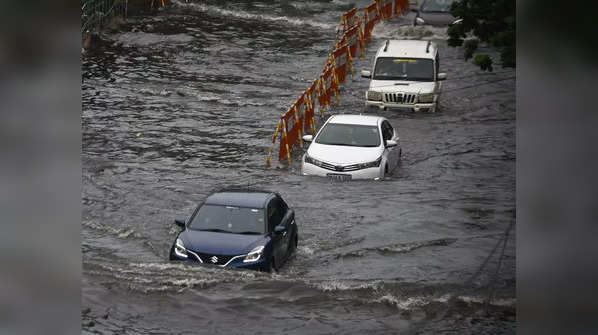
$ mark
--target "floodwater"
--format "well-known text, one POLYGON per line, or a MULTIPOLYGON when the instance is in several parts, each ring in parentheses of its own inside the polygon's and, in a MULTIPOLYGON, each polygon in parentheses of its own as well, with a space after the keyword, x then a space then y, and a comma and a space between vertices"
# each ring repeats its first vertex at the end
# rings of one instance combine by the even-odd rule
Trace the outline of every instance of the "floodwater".
POLYGON ((399 132, 403 153, 401 164, 386 181, 337 182, 300 175, 301 149, 294 151, 292 165, 265 166, 265 159, 278 118, 322 70, 341 14, 355 5, 362 8, 367 1, 175 1, 171 7, 152 16, 130 17, 120 33, 105 34, 103 43, 82 57, 83 138, 82 243, 83 262, 82 325, 84 333, 117 334, 282 334, 509 333, 515 332, 515 70, 497 67, 489 74, 462 59, 462 50, 447 47, 444 29, 411 26, 406 17, 378 25, 365 58, 356 61, 356 73, 370 66, 376 49, 387 38, 419 38, 436 40, 440 47, 441 71, 448 73, 438 113, 432 114, 390 111, 366 112, 362 103, 368 81, 357 76, 345 84, 340 103, 323 118, 335 113, 375 113, 387 117, 399 132), (168 251, 179 230, 172 219, 185 217, 211 193, 229 185, 277 190, 295 211, 300 234, 297 254, 276 274, 270 274, 168 262, 168 251))

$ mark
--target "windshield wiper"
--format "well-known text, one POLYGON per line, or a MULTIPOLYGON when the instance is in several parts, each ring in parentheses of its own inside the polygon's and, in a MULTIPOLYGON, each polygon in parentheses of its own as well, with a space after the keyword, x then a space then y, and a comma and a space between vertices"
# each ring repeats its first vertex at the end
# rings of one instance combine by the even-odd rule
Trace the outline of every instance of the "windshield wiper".
POLYGON ((260 235, 263 233, 252 231, 245 231, 243 232, 238 232, 237 234, 253 235, 260 235))
POLYGON ((233 232, 225 230, 214 228, 210 228, 208 229, 197 229, 197 230, 201 231, 216 232, 231 233, 233 232))

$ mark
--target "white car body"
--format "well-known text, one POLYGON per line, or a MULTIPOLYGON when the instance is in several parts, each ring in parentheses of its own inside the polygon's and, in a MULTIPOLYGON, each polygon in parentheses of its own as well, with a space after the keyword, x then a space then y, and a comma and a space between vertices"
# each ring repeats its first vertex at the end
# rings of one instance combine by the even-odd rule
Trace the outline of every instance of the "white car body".
POLYGON ((442 84, 442 80, 446 79, 446 73, 439 73, 439 58, 437 44, 431 41, 411 40, 387 40, 383 46, 377 51, 371 71, 362 71, 362 77, 371 79, 366 96, 365 107, 377 107, 381 109, 397 108, 435 112, 437 107, 442 84), (377 64, 380 58, 388 58, 418 61, 423 60, 430 60, 434 77, 427 81, 387 79, 379 80, 375 78, 377 64))
POLYGON ((336 178, 344 180, 351 179, 381 179, 396 168, 400 159, 401 149, 398 143, 399 137, 386 118, 368 115, 332 115, 314 137, 310 135, 303 136, 305 141, 312 142, 302 160, 302 174, 336 178), (335 145, 318 143, 318 138, 322 132, 330 124, 339 124, 355 126, 373 126, 377 127, 379 139, 379 145, 375 147, 370 147, 343 145, 335 145), (380 159, 379 166, 370 166, 380 159), (369 163, 370 167, 363 168, 369 163))

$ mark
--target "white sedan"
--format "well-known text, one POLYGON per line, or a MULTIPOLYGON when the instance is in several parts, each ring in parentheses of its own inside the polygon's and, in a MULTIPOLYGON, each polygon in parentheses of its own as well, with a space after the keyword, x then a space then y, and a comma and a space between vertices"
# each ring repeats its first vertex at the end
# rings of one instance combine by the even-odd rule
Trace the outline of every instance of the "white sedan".
POLYGON ((382 117, 367 115, 334 115, 329 118, 314 137, 310 135, 303 136, 303 140, 311 143, 302 160, 302 174, 330 177, 341 180, 362 179, 381 179, 398 165, 402 151, 398 144, 399 138, 388 120, 382 117))

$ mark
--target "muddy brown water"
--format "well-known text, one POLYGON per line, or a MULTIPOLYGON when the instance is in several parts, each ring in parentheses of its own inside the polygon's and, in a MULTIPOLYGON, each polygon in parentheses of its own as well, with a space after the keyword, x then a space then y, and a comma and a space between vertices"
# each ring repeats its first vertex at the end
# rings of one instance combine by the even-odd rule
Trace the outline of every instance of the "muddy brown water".
POLYGON ((441 333, 513 333, 515 328, 515 228, 509 232, 501 259, 503 235, 515 220, 515 71, 498 67, 490 74, 463 60, 461 50, 447 47, 444 29, 410 26, 408 17, 379 25, 365 57, 356 61, 356 73, 370 66, 376 49, 386 38, 430 38, 440 45, 441 71, 448 73, 437 114, 364 110, 363 99, 368 80, 356 77, 344 85, 341 102, 328 113, 375 113, 387 117, 399 132, 403 154, 402 162, 387 180, 339 182, 301 176, 299 160, 303 150, 295 150, 291 166, 265 167, 265 159, 278 118, 322 69, 340 14, 353 6, 364 6, 366 1, 290 1, 177 2, 155 15, 130 17, 121 32, 104 35, 104 42, 82 56, 83 139, 82 248, 83 258, 82 317, 83 333, 120 334, 206 333, 213 334, 352 334, 441 333), (279 191, 296 212, 300 235, 298 252, 277 275, 168 262, 168 251, 178 231, 172 219, 188 217, 195 205, 223 186, 248 186, 279 191))

